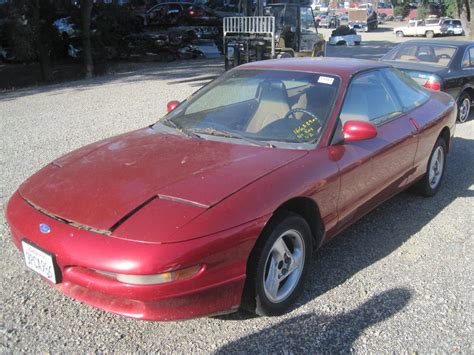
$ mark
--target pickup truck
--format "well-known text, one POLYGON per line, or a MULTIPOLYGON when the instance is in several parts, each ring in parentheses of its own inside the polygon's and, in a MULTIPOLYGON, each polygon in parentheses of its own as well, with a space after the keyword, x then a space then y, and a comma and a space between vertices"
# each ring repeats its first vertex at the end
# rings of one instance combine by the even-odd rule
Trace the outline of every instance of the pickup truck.
POLYGON ((423 20, 411 20, 408 22, 408 26, 402 27, 398 27, 394 28, 393 32, 397 37, 412 36, 425 36, 428 38, 432 38, 436 35, 441 35, 441 27, 438 25, 432 25, 426 26, 423 20))

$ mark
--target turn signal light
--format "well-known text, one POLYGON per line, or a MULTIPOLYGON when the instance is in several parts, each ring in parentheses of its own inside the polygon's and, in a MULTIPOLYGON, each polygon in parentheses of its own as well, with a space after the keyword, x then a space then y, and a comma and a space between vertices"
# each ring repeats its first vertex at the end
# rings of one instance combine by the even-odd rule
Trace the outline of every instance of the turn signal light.
POLYGON ((101 274, 106 275, 110 277, 115 277, 119 281, 123 283, 138 285, 146 285, 161 284, 179 280, 187 279, 197 274, 201 269, 201 265, 196 265, 191 267, 179 270, 167 272, 159 274, 151 275, 134 275, 113 273, 96 270, 95 271, 101 274))
POLYGON ((426 88, 433 90, 437 90, 437 91, 441 89, 441 86, 439 82, 435 81, 428 80, 423 86, 426 88))

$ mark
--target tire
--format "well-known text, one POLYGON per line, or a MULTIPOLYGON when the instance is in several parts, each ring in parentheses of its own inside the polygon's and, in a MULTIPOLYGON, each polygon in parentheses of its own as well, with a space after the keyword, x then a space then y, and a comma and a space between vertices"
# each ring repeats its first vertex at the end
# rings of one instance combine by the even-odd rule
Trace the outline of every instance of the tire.
POLYGON ((471 104, 471 98, 469 94, 465 92, 465 93, 462 94, 458 100, 458 113, 457 118, 458 122, 463 123, 467 121, 469 117, 471 104))
POLYGON ((426 173, 422 179, 418 184, 421 194, 426 197, 430 197, 435 195, 438 191, 441 185, 444 175, 446 164, 446 152, 447 152, 445 140, 441 137, 439 137, 435 144, 429 159, 426 173))
POLYGON ((301 216, 288 211, 277 216, 264 230, 249 258, 246 283, 243 297, 242 308, 261 316, 274 316, 283 314, 291 308, 303 290, 312 253, 312 236, 309 226, 301 216), (295 268, 291 272, 292 264, 295 268))
POLYGON ((404 37, 404 33, 401 31, 397 31, 396 34, 396 36, 401 38, 404 37))
POLYGON ((433 38, 434 36, 434 32, 432 31, 427 31, 425 34, 426 37, 429 38, 433 38))

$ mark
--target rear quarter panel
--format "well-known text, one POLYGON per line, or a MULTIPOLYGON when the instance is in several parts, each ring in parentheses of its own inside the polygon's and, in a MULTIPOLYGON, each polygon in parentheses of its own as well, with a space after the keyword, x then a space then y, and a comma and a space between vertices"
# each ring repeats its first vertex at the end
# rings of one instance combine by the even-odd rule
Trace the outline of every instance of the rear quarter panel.
MULTIPOLYGON (((419 142, 414 162, 415 170, 413 177, 415 179, 423 175, 426 171, 429 158, 432 150, 436 141, 444 128, 449 129, 450 137, 450 141, 454 134, 457 111, 457 107, 454 99, 446 93, 433 91, 430 100, 417 110, 416 119, 420 127, 419 134, 419 142)), ((449 147, 452 143, 448 142, 449 147)))

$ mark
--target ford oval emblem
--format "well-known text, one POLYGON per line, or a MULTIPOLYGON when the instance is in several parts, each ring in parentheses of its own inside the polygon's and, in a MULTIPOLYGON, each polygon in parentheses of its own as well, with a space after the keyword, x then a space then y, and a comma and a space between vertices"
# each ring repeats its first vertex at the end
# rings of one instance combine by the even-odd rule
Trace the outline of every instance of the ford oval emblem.
POLYGON ((51 229, 49 225, 45 224, 39 224, 39 229, 41 233, 46 234, 50 233, 51 229))

